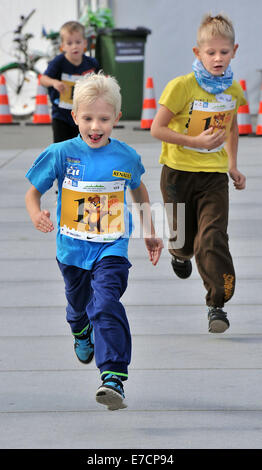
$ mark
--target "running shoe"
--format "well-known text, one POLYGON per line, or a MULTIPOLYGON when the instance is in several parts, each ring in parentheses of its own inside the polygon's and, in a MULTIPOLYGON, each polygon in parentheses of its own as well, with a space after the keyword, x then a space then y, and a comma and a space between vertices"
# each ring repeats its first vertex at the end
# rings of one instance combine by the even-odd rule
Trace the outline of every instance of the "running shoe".
POLYGON ((174 271, 176 275, 180 278, 184 279, 189 278, 192 272, 192 264, 190 260, 183 260, 178 258, 174 256, 172 256, 171 264, 174 271))
POLYGON ((222 310, 224 309, 217 307, 209 307, 208 311, 209 331, 211 333, 222 333, 228 329, 230 325, 230 324, 227 318, 227 313, 222 310))
POLYGON ((89 323, 87 327, 85 329, 81 334, 73 334, 74 338, 74 348, 76 355, 80 362, 87 364, 91 362, 93 358, 94 354, 94 347, 93 330, 93 326, 89 323))
POLYGON ((98 389, 96 393, 96 401, 99 403, 108 407, 108 410, 112 410, 111 411, 125 408, 128 406, 124 402, 125 397, 124 392, 123 385, 121 379, 117 376, 111 373, 106 375, 101 386, 98 389))

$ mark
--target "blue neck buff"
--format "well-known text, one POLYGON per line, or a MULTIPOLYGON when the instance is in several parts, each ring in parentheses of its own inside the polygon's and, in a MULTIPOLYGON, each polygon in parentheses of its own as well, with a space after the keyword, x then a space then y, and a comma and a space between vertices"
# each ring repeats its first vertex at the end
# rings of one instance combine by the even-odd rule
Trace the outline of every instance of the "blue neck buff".
POLYGON ((226 69, 223 76, 215 76, 211 74, 206 70, 201 61, 200 62, 197 58, 193 63, 192 67, 197 81, 201 88, 202 88, 209 93, 214 94, 218 94, 223 92, 232 85, 233 79, 233 73, 230 66, 226 69))

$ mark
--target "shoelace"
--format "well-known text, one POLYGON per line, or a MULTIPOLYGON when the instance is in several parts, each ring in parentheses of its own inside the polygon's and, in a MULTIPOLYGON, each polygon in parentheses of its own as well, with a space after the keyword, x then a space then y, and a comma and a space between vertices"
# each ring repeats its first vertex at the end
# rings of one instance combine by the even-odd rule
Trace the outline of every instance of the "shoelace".
POLYGON ((85 336, 87 337, 79 338, 80 337, 75 337, 75 341, 78 346, 85 347, 90 347, 92 345, 89 334, 87 335, 85 336))

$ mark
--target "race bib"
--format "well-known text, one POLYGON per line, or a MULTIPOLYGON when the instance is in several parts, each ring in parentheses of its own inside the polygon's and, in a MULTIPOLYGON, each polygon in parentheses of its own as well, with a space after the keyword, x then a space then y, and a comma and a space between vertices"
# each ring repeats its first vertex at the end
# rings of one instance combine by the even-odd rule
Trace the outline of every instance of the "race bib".
POLYGON ((112 242, 125 234, 124 209, 124 191, 125 181, 96 182, 78 181, 77 182, 65 177, 62 188, 60 228, 60 233, 72 238, 94 242, 112 242))
MULTIPOLYGON (((192 136, 196 136, 200 134, 205 130, 212 127, 214 132, 221 130, 225 130, 227 139, 230 132, 231 127, 235 109, 236 105, 236 100, 232 101, 224 101, 212 103, 200 101, 194 101, 193 106, 192 112, 188 128, 188 135, 192 136)), ((214 149, 210 150, 201 148, 199 149, 194 148, 195 151, 207 153, 216 152, 223 148, 224 144, 214 149)), ((184 148, 190 148, 189 146, 184 148)))
POLYGON ((71 75, 63 73, 62 72, 61 80, 66 87, 64 91, 60 93, 59 106, 61 108, 68 109, 72 110, 73 100, 73 96, 74 88, 76 81, 80 79, 80 75, 71 75))

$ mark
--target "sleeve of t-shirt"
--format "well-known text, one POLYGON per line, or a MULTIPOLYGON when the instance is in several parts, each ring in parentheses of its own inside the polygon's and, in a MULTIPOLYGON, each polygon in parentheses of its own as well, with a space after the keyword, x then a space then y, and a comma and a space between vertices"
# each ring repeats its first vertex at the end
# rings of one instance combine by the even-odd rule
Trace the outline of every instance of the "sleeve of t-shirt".
POLYGON ((236 113, 237 115, 239 106, 242 106, 247 104, 247 101, 245 97, 244 92, 241 86, 237 81, 235 84, 237 88, 238 95, 237 98, 237 102, 235 110, 235 115, 236 113))
POLYGON ((161 95, 159 100, 159 104, 163 105, 169 109, 173 114, 178 114, 184 107, 186 100, 187 96, 187 92, 185 84, 182 77, 177 77, 169 82, 166 86, 161 95))
POLYGON ((37 190, 42 194, 52 187, 53 183, 58 177, 59 170, 58 167, 58 159, 55 150, 55 144, 52 144, 40 154, 26 174, 26 177, 37 190))
POLYGON ((96 73, 98 73, 99 70, 101 70, 101 68, 96 58, 92 58, 94 68, 96 73))
POLYGON ((144 172, 145 174, 145 169, 141 161, 141 157, 136 153, 136 164, 131 176, 130 188, 133 190, 140 186, 141 182, 141 177, 144 172))
POLYGON ((61 65, 63 60, 63 56, 62 54, 57 56, 52 60, 49 63, 46 70, 45 69, 44 75, 46 75, 52 78, 56 78, 60 79, 61 75, 61 65))

